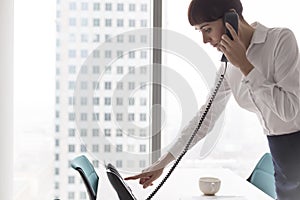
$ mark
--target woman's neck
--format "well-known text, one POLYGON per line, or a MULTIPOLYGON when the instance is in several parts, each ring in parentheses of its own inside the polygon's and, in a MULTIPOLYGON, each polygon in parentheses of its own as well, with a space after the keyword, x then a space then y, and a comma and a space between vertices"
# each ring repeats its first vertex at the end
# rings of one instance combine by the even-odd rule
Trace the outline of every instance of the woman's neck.
POLYGON ((255 30, 254 28, 245 21, 244 20, 240 20, 239 27, 239 36, 244 45, 245 45, 245 46, 247 50, 249 46, 254 32, 255 30))

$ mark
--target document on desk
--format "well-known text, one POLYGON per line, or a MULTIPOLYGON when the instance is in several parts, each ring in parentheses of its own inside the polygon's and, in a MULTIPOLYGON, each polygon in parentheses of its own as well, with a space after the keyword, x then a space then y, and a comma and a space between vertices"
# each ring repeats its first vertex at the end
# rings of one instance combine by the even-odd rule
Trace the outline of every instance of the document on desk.
POLYGON ((186 197, 182 197, 178 200, 249 200, 245 197, 241 196, 216 196, 218 195, 214 196, 207 196, 201 195, 203 196, 186 197))

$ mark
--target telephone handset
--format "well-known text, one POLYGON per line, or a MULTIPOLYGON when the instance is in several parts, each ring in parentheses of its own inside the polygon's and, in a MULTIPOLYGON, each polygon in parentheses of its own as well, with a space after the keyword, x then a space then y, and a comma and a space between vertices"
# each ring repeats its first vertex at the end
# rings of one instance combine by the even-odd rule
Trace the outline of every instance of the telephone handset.
MULTIPOLYGON (((225 32, 229 37, 232 41, 233 39, 233 38, 229 30, 226 28, 225 23, 228 22, 234 29, 237 34, 238 32, 238 15, 237 13, 233 11, 229 11, 224 14, 223 20, 225 28, 226 29, 225 32)), ((228 61, 225 55, 223 53, 221 60, 223 62, 228 62, 228 61)))
MULTIPOLYGON (((227 58, 223 55, 221 61, 225 63, 225 68, 224 72, 220 76, 219 80, 206 106, 204 111, 201 116, 201 117, 197 126, 191 135, 185 147, 181 153, 163 179, 150 195, 145 200, 150 200, 156 193, 166 181, 170 176, 183 157, 187 152, 193 140, 200 128, 205 118, 209 111, 219 89, 224 79, 227 67, 227 58)), ((118 195, 120 200, 136 200, 136 198, 133 194, 131 189, 129 187, 125 182, 114 166, 109 163, 106 167, 109 180, 113 186, 118 195)), ((238 31, 238 16, 235 12, 231 11, 224 14, 224 25, 227 21, 232 25, 236 32, 238 31)), ((232 39, 230 32, 226 29, 226 34, 232 39)))

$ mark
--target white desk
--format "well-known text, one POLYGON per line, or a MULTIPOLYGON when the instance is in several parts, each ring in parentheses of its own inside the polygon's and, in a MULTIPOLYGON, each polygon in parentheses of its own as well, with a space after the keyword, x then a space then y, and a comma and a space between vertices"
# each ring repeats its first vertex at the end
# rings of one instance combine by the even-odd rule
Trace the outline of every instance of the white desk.
MULTIPOLYGON (((161 200, 165 199, 192 200, 202 200, 206 199, 227 200, 272 200, 272 198, 267 195, 244 179, 227 169, 212 169, 208 170, 204 169, 191 169, 177 168, 170 177, 157 193, 153 199, 161 200), (199 178, 205 176, 211 176, 219 178, 221 181, 221 186, 219 192, 214 196, 203 196, 199 189, 198 182, 199 178)), ((142 192, 143 194, 141 197, 139 194, 138 199, 143 199, 150 194, 149 190, 147 188, 147 192, 142 192)), ((151 191, 155 188, 152 186, 150 190, 151 191)), ((129 181, 128 184, 132 184, 129 181)), ((158 182, 157 180, 155 186, 158 182)), ((135 192, 136 187, 134 187, 135 192)))
MULTIPOLYGON (((202 169, 176 168, 174 172, 153 198, 153 200, 222 200, 272 200, 272 198, 267 195, 251 184, 244 179, 227 169, 202 169), (221 186, 219 192, 214 196, 203 196, 198 186, 198 182, 199 178, 205 176, 211 176, 219 178, 221 181, 221 186)), ((163 177, 160 177, 160 179, 156 180, 154 186, 144 189, 139 185, 137 180, 135 181, 127 181, 127 184, 130 186, 138 200, 142 200, 146 198, 152 192, 159 182, 163 177)), ((109 188, 105 193, 103 190, 103 186, 100 186, 102 195, 99 195, 100 199, 105 199, 107 198, 102 198, 104 194, 108 192, 109 188)), ((110 191, 115 194, 110 193, 110 199, 118 199, 114 191, 110 191)), ((106 182, 105 187, 109 186, 111 190, 113 190, 111 185, 106 182)), ((168 170, 166 169, 163 174, 164 176, 168 170)), ((122 174, 123 177, 127 176, 122 174)))

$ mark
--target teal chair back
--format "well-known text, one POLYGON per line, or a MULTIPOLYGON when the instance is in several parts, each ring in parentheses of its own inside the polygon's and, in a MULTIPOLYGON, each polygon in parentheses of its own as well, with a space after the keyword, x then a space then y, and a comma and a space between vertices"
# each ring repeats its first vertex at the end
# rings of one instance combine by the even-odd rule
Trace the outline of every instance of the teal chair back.
POLYGON ((259 161, 253 171, 251 175, 247 180, 261 190, 273 198, 276 199, 275 181, 274 172, 274 168, 272 160, 272 157, 270 153, 265 153, 259 161))
POLYGON ((79 172, 87 189, 90 200, 96 200, 97 196, 98 183, 99 179, 99 178, 93 166, 87 158, 83 155, 77 157, 71 161, 71 167, 79 172))

